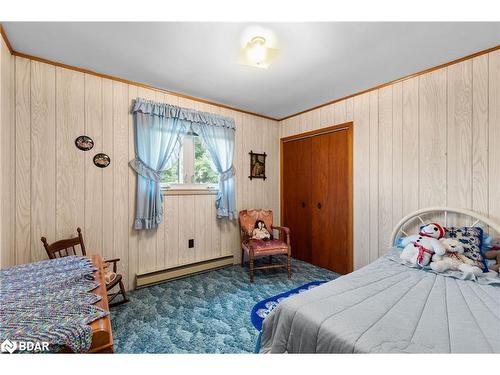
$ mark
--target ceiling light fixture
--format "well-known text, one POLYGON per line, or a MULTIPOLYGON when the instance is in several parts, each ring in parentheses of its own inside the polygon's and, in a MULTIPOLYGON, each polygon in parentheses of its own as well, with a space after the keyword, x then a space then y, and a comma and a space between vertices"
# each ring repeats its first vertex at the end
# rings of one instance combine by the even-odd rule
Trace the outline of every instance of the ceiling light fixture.
POLYGON ((262 65, 266 62, 267 54, 267 50, 266 41, 264 37, 260 36, 255 36, 257 37, 253 37, 246 47, 246 55, 248 60, 254 64, 258 66, 262 65))
POLYGON ((240 62, 245 65, 260 68, 267 69, 277 54, 276 43, 276 37, 272 31, 266 29, 255 27, 246 30, 242 38, 242 48, 240 58, 240 62))

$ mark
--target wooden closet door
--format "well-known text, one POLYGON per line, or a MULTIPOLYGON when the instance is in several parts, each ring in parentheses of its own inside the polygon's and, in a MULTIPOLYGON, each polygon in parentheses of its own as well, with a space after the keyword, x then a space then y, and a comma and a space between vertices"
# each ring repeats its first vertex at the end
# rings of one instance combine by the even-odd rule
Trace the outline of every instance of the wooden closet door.
POLYGON ((291 231, 291 244, 293 257, 304 261, 311 262, 311 243, 310 239, 311 221, 311 138, 305 139, 283 142, 283 162, 282 166, 283 170, 283 195, 282 199, 283 219, 283 225, 289 227, 291 231))
POLYGON ((352 271, 352 262, 350 232, 351 228, 350 223, 351 177, 350 162, 350 130, 346 129, 313 137, 312 142, 312 201, 311 230, 312 264, 344 274, 352 271))

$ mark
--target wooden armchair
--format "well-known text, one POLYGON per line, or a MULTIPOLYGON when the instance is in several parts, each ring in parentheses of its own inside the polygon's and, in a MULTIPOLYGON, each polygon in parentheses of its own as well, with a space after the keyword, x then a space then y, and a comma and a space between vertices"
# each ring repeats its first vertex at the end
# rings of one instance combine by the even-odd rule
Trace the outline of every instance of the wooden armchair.
POLYGON ((249 261, 249 270, 250 282, 253 282, 254 270, 273 268, 287 268, 288 274, 288 278, 291 278, 291 258, 290 231, 288 227, 273 226, 273 213, 269 210, 244 210, 239 212, 240 236, 242 253, 241 258, 241 266, 244 266, 245 253, 249 261), (252 239, 252 233, 256 227, 257 221, 263 221, 266 227, 270 232, 271 236, 271 240, 260 240, 252 239), (254 258, 269 256, 269 264, 264 266, 254 267, 254 258), (286 255, 287 259, 286 263, 280 263, 272 264, 272 255, 286 255), (278 231, 279 235, 276 239, 273 235, 274 230, 278 231))
MULTIPOLYGON (((78 237, 60 240, 50 244, 47 241, 46 237, 40 237, 49 258, 52 259, 72 255, 78 255, 75 246, 80 246, 83 257, 86 256, 86 252, 82 234, 81 232, 81 228, 77 227, 78 237)), ((114 280, 105 286, 108 292, 112 290, 115 286, 119 285, 119 290, 113 293, 108 293, 108 302, 110 307, 122 304, 129 301, 127 297, 122 279, 122 275, 117 274, 114 280), (121 300, 115 303, 111 303, 118 295, 122 296, 121 300)), ((118 258, 115 259, 105 260, 104 264, 108 263, 113 265, 113 272, 117 273, 117 263, 121 260, 118 258)))

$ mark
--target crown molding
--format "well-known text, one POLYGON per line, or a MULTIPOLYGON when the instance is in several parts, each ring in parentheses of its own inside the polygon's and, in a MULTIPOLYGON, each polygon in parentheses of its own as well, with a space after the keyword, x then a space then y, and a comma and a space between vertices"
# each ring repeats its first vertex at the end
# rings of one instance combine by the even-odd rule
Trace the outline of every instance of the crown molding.
POLYGON ((7 47, 11 54, 12 56, 14 53, 14 51, 10 42, 2 25, 1 23, 0 26, 0 34, 2 37, 7 47))
POLYGON ((194 101, 215 106, 226 109, 274 121, 279 121, 278 119, 268 116, 252 112, 215 102, 175 92, 159 88, 149 85, 106 74, 95 72, 88 69, 82 68, 35 56, 19 52, 13 49, 2 25, 0 23, 0 33, 4 40, 6 45, 13 56, 19 57, 71 70, 123 83, 159 92, 194 101))
POLYGON ((336 103, 351 98, 401 82, 462 62, 500 49, 500 45, 495 46, 439 65, 434 66, 376 86, 315 106, 279 119, 233 107, 203 99, 162 89, 145 84, 110 75, 99 73, 83 68, 73 66, 31 55, 25 54, 14 50, 10 42, 2 25, 0 23, 0 33, 4 40, 8 49, 12 55, 56 66, 63 68, 80 72, 144 88, 186 99, 227 109, 254 116, 260 117, 269 120, 280 122, 305 113, 336 103))
POLYGON ((287 116, 279 119, 280 122, 305 113, 330 105, 338 102, 376 90, 401 82, 447 67, 482 55, 487 54, 500 49, 500 44, 495 46, 451 61, 435 66, 426 69, 391 81, 348 95, 325 103, 287 116))

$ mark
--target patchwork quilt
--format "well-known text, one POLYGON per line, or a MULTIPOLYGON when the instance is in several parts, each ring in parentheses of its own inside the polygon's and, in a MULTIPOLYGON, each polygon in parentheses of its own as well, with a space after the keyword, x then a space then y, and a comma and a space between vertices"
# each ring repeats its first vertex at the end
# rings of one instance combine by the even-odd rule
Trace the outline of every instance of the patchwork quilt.
POLYGON ((68 347, 75 352, 85 352, 89 350, 92 341, 91 322, 107 315, 107 312, 93 305, 101 297, 89 292, 99 286, 99 282, 95 281, 92 275, 95 269, 87 257, 69 256, 61 258, 16 266, 0 271, 0 342, 8 341, 41 342, 49 343, 49 351, 57 351, 63 346, 68 347))

